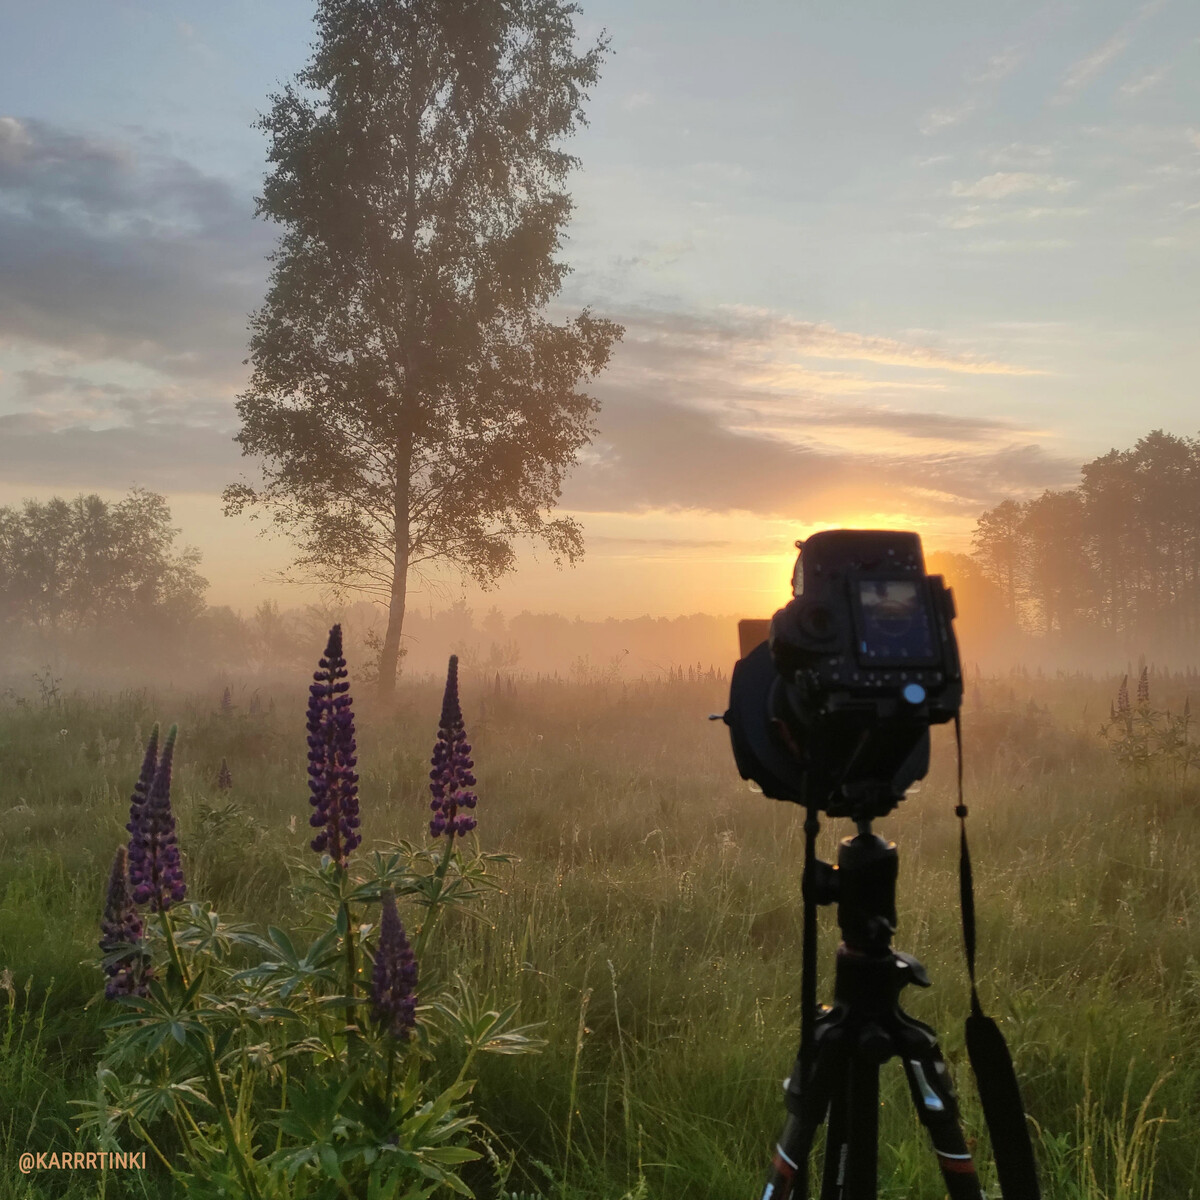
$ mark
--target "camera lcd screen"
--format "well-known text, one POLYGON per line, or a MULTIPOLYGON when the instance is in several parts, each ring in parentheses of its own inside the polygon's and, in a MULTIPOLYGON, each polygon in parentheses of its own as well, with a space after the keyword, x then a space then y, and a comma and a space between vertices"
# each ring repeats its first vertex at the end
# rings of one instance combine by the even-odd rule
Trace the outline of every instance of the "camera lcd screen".
POLYGON ((915 580, 868 580, 859 580, 858 608, 860 618, 859 641, 860 658, 890 662, 928 663, 935 658, 931 627, 922 589, 915 580))

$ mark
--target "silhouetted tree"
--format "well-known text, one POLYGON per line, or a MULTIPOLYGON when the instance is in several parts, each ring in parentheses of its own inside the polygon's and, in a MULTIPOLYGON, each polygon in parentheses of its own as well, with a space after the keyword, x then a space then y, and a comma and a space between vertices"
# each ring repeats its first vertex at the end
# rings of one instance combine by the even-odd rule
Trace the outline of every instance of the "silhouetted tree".
POLYGON ((313 58, 260 122, 271 138, 271 164, 257 212, 284 225, 264 306, 251 318, 251 383, 238 402, 243 453, 262 459, 264 487, 235 484, 225 489, 226 513, 264 504, 298 540, 297 568, 336 586, 385 596, 390 614, 378 664, 381 692, 394 689, 409 571, 440 560, 488 585, 513 565, 516 535, 542 537, 558 563, 582 554, 581 529, 570 518, 547 519, 578 450, 590 440, 597 403, 576 386, 601 372, 622 329, 585 311, 561 326, 549 322, 544 311, 569 269, 554 257, 573 204, 561 186, 576 160, 556 147, 583 120, 582 103, 596 79, 606 40, 578 57, 573 50, 575 5, 553 0, 320 0, 313 58))
POLYGON ((1006 501, 980 516, 975 535, 975 559, 990 578, 1004 589, 1026 628, 1062 636, 1092 628, 1118 637, 1128 646, 1175 648, 1188 645, 1200 630, 1200 441, 1154 430, 1128 450, 1113 450, 1082 466, 1080 486, 1067 491, 1049 492, 1027 502, 1006 501))
POLYGON ((1007 500, 979 517, 973 540, 975 555, 990 578, 1001 587, 1011 617, 1019 619, 1027 566, 1022 506, 1017 501, 1007 500))
POLYGON ((1048 491, 1023 505, 1021 525, 1027 566, 1028 598, 1032 619, 1038 621, 1044 634, 1067 634, 1074 630, 1081 615, 1090 608, 1092 600, 1091 564, 1087 552, 1086 508, 1079 490, 1048 491))
POLYGON ((96 630, 136 626, 181 626, 202 612, 207 581, 196 572, 200 551, 189 547, 175 553, 172 546, 179 530, 171 526, 171 513, 163 496, 136 487, 121 501, 110 504, 96 495, 80 495, 69 501, 57 496, 43 503, 27 499, 20 508, 0 508, 0 617, 9 623, 52 632, 81 629, 96 630))

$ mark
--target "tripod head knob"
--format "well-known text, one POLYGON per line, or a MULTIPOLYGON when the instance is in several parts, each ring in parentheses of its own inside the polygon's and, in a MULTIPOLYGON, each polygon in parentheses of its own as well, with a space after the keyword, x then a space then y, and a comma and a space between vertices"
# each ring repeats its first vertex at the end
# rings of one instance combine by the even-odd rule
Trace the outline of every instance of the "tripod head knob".
POLYGON ((926 969, 914 956, 901 951, 893 951, 896 971, 900 989, 910 982, 926 989, 932 985, 926 969))

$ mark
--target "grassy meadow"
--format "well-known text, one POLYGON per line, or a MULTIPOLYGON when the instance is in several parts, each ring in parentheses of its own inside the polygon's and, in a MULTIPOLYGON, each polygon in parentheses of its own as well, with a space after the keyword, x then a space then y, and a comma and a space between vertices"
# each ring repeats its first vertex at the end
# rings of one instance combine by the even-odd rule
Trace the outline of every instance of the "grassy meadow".
MULTIPOLYGON (((452 919, 439 952, 499 1005, 516 1000, 549 1043, 539 1055, 482 1057, 473 1101, 496 1157, 466 1175, 477 1195, 572 1200, 757 1197, 784 1114, 780 1084, 794 1058, 799 1028, 802 812, 756 794, 736 775, 725 727, 704 718, 725 708, 727 683, 708 679, 590 683, 523 679, 499 691, 463 670, 463 708, 478 775, 480 845, 514 856, 479 920, 452 919)), ((1152 763, 1127 773, 1097 734, 1118 681, 1017 675, 971 681, 964 716, 968 824, 976 881, 983 1008, 1000 1022, 1018 1067, 1047 1198, 1054 1200, 1183 1200, 1200 1192, 1200 787, 1152 763)), ((104 884, 152 723, 180 723, 173 796, 191 898, 211 900, 224 916, 265 924, 287 918, 291 863, 310 856, 304 734, 305 678, 274 688, 234 685, 232 711, 221 711, 222 679, 196 691, 80 695, 42 685, 0 703, 0 1198, 170 1195, 163 1170, 19 1173, 20 1151, 89 1150, 69 1102, 92 1095, 106 1005, 95 949, 104 884), (230 765, 232 790, 215 787, 222 758, 230 765)), ((961 943, 952 734, 935 730, 935 770, 877 829, 900 845, 898 947, 923 960, 935 986, 905 993, 906 1010, 938 1029, 987 1187, 995 1188, 985 1129, 962 1043, 968 991, 961 943)), ((429 757, 437 727, 443 680, 405 681, 387 712, 355 686, 364 845, 426 837, 429 757)), ((939 1198, 943 1188, 896 1062, 882 1069, 881 1196, 939 1198)), ((819 996, 830 997, 836 929, 830 909, 822 910, 819 996)), ((1187 680, 1155 678, 1155 704, 1181 707, 1187 680)), ((820 853, 830 860, 849 822, 824 821, 820 853)))

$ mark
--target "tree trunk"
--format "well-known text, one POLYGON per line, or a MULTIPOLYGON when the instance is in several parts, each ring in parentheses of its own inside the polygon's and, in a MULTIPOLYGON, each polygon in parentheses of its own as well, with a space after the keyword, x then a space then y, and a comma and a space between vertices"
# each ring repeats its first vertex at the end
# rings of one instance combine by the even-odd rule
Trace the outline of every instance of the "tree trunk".
POLYGON ((406 431, 397 443, 396 481, 394 513, 394 562, 387 628, 381 649, 378 682, 380 700, 389 700, 394 696, 400 657, 400 642, 405 613, 409 559, 410 512, 409 507, 412 435, 406 431))

